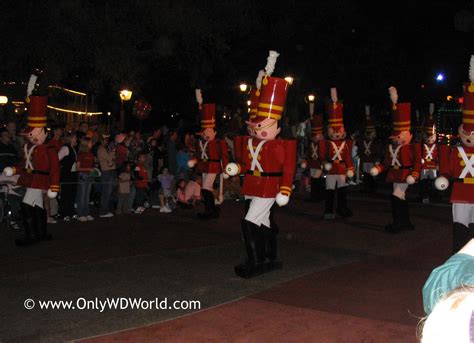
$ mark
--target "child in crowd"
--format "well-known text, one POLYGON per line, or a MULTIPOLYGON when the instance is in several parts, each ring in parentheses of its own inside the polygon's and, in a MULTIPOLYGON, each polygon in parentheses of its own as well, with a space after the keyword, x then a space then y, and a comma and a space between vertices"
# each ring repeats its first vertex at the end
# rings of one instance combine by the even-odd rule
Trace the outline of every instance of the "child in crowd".
POLYGON ((181 208, 185 209, 189 209, 193 207, 193 206, 186 197, 185 191, 187 182, 183 179, 180 179, 177 185, 177 190, 176 194, 177 200, 177 205, 181 208))
POLYGON ((78 182, 76 204, 77 202, 77 219, 82 222, 88 221, 92 221, 94 218, 90 215, 89 202, 92 185, 92 179, 91 174, 94 170, 95 158, 91 151, 92 147, 92 139, 85 137, 81 140, 80 147, 80 152, 76 164, 76 169, 78 173, 78 182))
POLYGON ((119 178, 118 195, 118 200, 116 212, 118 214, 127 213, 130 211, 129 206, 129 200, 131 184, 131 165, 126 162, 122 166, 118 178, 119 178))
POLYGON ((161 203, 160 212, 165 213, 171 213, 170 205, 170 201, 173 195, 173 191, 174 175, 170 174, 167 168, 163 168, 162 173, 158 175, 158 179, 161 185, 161 189, 160 200, 161 203))
POLYGON ((182 208, 191 208, 196 206, 196 201, 200 201, 201 195, 201 188, 202 180, 201 176, 197 176, 194 180, 190 180, 184 184, 180 183, 178 191, 178 205, 182 208))
POLYGON ((143 153, 138 153, 138 161, 135 167, 135 186, 136 190, 135 199, 135 214, 142 214, 145 210, 144 204, 145 204, 147 194, 149 178, 148 177, 148 173, 145 164, 147 156, 143 153))

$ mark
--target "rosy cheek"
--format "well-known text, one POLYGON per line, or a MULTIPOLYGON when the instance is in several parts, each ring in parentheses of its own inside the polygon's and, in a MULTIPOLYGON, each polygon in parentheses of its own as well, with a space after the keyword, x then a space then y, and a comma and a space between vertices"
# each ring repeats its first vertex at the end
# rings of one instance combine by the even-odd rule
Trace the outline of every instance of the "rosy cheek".
POLYGON ((261 132, 261 136, 264 137, 268 136, 267 135, 267 133, 268 132, 265 131, 261 132))

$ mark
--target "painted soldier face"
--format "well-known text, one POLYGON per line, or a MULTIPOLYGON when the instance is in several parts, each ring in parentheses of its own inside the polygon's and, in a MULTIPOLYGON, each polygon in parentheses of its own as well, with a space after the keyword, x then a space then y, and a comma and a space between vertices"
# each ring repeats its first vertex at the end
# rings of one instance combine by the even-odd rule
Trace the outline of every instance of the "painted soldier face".
POLYGON ((337 129, 331 126, 329 126, 328 129, 328 135, 329 139, 334 141, 339 140, 341 140, 345 138, 347 133, 346 132, 344 126, 341 126, 341 127, 337 129))
POLYGON ((366 139, 371 140, 375 139, 376 137, 376 130, 367 130, 366 129, 365 134, 366 139))
POLYGON ((312 140, 315 144, 316 143, 324 139, 324 137, 322 133, 319 133, 319 134, 312 136, 312 140))
POLYGON ((277 120, 268 118, 260 122, 256 123, 247 121, 247 129, 250 136, 260 139, 265 140, 272 140, 277 137, 281 130, 278 126, 277 120))
POLYGON ((208 141, 214 140, 216 136, 216 132, 214 128, 205 128, 201 135, 203 139, 203 140, 208 141))
POLYGON ((429 135, 425 134, 424 135, 424 142, 427 144, 434 144, 436 141, 436 134, 429 135))
POLYGON ((474 147, 474 132, 472 132, 464 131, 463 126, 464 125, 461 125, 458 130, 460 138, 462 142, 463 146, 468 147, 474 147))
POLYGON ((399 145, 409 144, 411 141, 413 137, 413 136, 410 131, 403 131, 399 133, 400 134, 390 136, 390 138, 394 144, 399 145))
POLYGON ((43 128, 34 128, 33 130, 29 132, 26 136, 29 142, 33 144, 34 145, 40 145, 44 143, 47 137, 47 134, 45 129, 43 128))

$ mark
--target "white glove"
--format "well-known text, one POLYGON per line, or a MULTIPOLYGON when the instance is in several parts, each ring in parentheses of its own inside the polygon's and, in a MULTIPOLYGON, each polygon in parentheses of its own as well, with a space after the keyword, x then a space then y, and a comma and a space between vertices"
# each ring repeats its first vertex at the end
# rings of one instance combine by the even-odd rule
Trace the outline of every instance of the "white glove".
POLYGON ((437 178, 436 177, 435 184, 436 189, 442 191, 442 190, 446 190, 449 186, 449 181, 446 177, 442 176, 441 176, 437 178))
POLYGON ((300 166, 302 167, 300 168, 306 169, 307 168, 307 164, 306 161, 303 161, 300 166))
POLYGON ((375 176, 374 177, 378 175, 379 173, 379 169, 375 167, 372 167, 370 171, 371 176, 375 176))
POLYGON ((188 167, 190 168, 194 168, 197 162, 195 159, 190 159, 187 163, 188 167))
POLYGON ((229 179, 230 176, 226 173, 224 173, 226 172, 222 173, 223 179, 229 179))
POLYGON ((324 164, 324 168, 326 171, 330 171, 332 168, 332 164, 330 163, 326 163, 324 164))
POLYGON ((240 173, 240 168, 238 164, 234 163, 229 163, 226 165, 225 172, 230 176, 234 176, 240 173))
POLYGON ((287 205, 289 201, 289 196, 285 195, 280 192, 280 193, 277 194, 276 199, 276 203, 281 207, 287 205))
POLYGON ((346 176, 349 178, 353 178, 354 176, 354 172, 353 170, 349 170, 346 172, 346 176))
POLYGON ((8 177, 10 177, 14 175, 14 169, 11 167, 5 167, 3 171, 3 174, 8 177))
POLYGON ((59 192, 55 192, 51 191, 51 190, 50 188, 47 192, 47 196, 52 199, 57 197, 58 193, 59 192))
POLYGON ((411 175, 409 175, 406 180, 406 181, 409 185, 413 185, 416 181, 416 179, 411 175))

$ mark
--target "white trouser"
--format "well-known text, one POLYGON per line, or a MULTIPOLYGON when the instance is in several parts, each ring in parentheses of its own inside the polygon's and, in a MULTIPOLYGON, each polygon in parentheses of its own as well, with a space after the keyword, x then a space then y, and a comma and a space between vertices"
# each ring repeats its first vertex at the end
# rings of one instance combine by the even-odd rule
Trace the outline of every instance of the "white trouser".
POLYGON ((246 220, 255 224, 259 226, 263 225, 270 228, 270 210, 275 202, 275 198, 264 198, 253 196, 245 196, 246 200, 250 199, 251 200, 249 208, 245 217, 245 221, 246 220))
POLYGON ((453 203, 452 207, 453 217, 453 222, 461 223, 462 224, 466 226, 469 226, 469 224, 474 223, 474 204, 462 203, 453 203))
POLYGON ((362 171, 365 173, 370 173, 372 167, 373 167, 376 165, 372 162, 364 162, 362 165, 362 171))
POLYGON ((327 175, 326 178, 326 189, 335 190, 336 188, 340 188, 344 187, 348 185, 346 181, 346 175, 327 175))
POLYGON ((392 194, 400 199, 405 200, 406 191, 409 185, 406 183, 393 183, 393 192, 392 194))
POLYGON ((203 173, 202 176, 203 181, 202 182, 202 189, 207 189, 205 190, 213 191, 213 185, 217 175, 216 173, 203 173))
POLYGON ((44 208, 43 201, 43 190, 40 189, 26 188, 26 192, 23 198, 23 203, 25 203, 31 206, 37 206, 41 208, 44 208))
POLYGON ((435 169, 422 169, 421 172, 421 180, 428 179, 436 179, 437 175, 437 170, 435 169))
POLYGON ((322 174, 322 170, 321 169, 311 168, 310 169, 310 174, 311 178, 320 178, 322 174))

